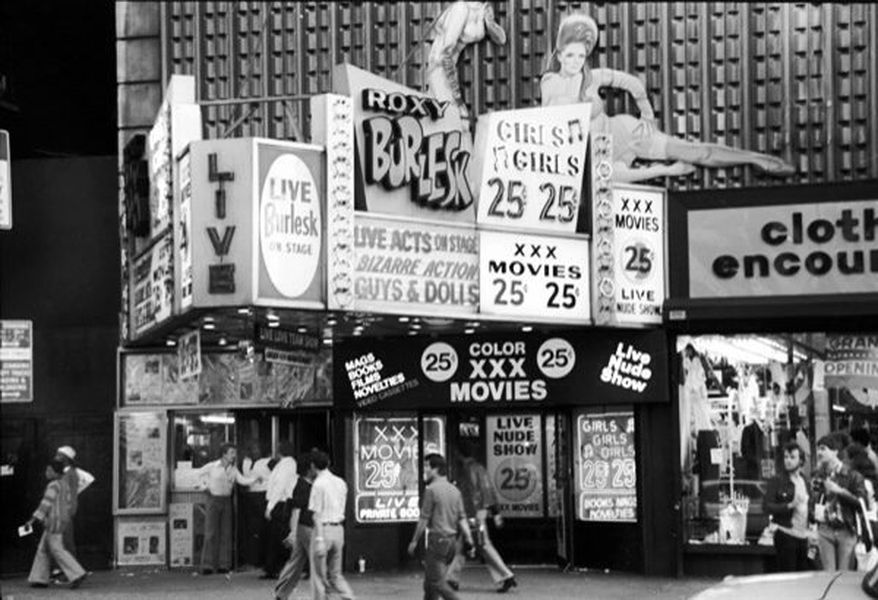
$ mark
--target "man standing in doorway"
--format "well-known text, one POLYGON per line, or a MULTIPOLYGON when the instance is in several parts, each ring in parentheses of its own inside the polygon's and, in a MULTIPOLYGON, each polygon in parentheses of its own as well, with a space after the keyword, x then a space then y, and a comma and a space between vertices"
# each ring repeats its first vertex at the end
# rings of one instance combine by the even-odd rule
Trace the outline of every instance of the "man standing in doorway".
MULTIPOLYGON (((461 461, 461 469, 456 482, 462 494, 466 515, 475 534, 476 546, 484 559, 485 565, 494 583, 498 585, 497 593, 505 593, 517 584, 514 574, 508 567, 491 541, 488 530, 488 514, 492 513, 492 519, 496 527, 501 527, 503 523, 502 517, 497 510, 496 494, 485 467, 474 458, 475 452, 472 442, 466 440, 461 443, 458 451, 461 461)), ((458 552, 448 572, 449 583, 455 590, 459 587, 460 573, 465 560, 463 554, 458 552)))
POLYGON ((447 600, 457 600, 459 597, 446 579, 447 570, 455 555, 458 529, 462 531, 469 545, 474 544, 467 520, 460 491, 447 480, 447 463, 441 455, 433 453, 426 455, 424 465, 424 477, 428 485, 425 490, 418 523, 408 549, 410 556, 415 554, 418 542, 426 530, 427 534, 426 550, 424 560, 425 575, 424 582, 424 600, 434 600, 438 595, 447 600))
POLYGON ((821 562, 825 571, 849 570, 857 538, 856 519, 860 498, 866 498, 865 484, 862 476, 857 472, 852 470, 839 459, 838 454, 842 447, 840 436, 829 434, 819 439, 817 443, 817 460, 818 464, 813 481, 814 519, 818 524, 818 544, 821 562))
POLYGON ((300 457, 300 463, 307 466, 307 472, 298 478, 290 501, 291 507, 289 522, 289 534, 284 542, 291 550, 291 556, 281 571, 274 589, 275 600, 286 600, 295 588, 301 577, 308 560, 311 544, 313 525, 313 515, 308 508, 313 481, 317 474, 312 462, 311 453, 300 457))
POLYGON ((236 466, 237 450, 233 444, 225 443, 220 448, 221 458, 201 467, 197 474, 201 482, 201 488, 207 490, 208 494, 205 521, 205 532, 201 563, 203 575, 208 575, 214 572, 228 573, 231 567, 232 533, 232 495, 234 484, 249 485, 259 480, 259 477, 244 477, 236 466))
POLYGON ((343 480, 329 471, 329 456, 324 452, 315 449, 311 456, 311 462, 316 474, 312 487, 308 508, 313 514, 314 525, 311 543, 311 579, 314 600, 325 600, 327 593, 334 593, 345 599, 354 599, 354 593, 342 574, 342 565, 344 542, 344 520, 348 486, 343 480))
POLYGON ((242 543, 238 546, 242 549, 240 563, 257 567, 265 565, 265 548, 268 535, 266 523, 262 516, 265 511, 267 482, 271 473, 271 469, 269 465, 270 457, 262 456, 263 450, 258 441, 252 440, 247 449, 248 453, 242 461, 241 470, 244 477, 251 477, 260 476, 257 481, 248 486, 241 499, 239 513, 243 517, 240 530, 242 534, 242 543))
POLYGON ((784 445, 783 454, 784 471, 769 480, 764 498, 766 511, 772 516, 777 528, 774 534, 774 544, 776 551, 776 566, 778 571, 784 572, 809 570, 807 554, 808 544, 808 484, 800 470, 802 462, 802 452, 795 440, 784 445))

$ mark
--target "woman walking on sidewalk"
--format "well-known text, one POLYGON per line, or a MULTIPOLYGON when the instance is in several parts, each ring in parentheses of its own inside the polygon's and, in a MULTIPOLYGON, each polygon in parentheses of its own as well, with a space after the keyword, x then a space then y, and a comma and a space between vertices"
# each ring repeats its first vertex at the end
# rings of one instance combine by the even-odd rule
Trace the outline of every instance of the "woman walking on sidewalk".
POLYGON ((46 467, 45 476, 49 481, 40 504, 27 523, 29 527, 36 521, 41 521, 44 529, 33 562, 28 580, 32 587, 48 587, 51 558, 59 565, 70 583, 71 588, 78 588, 86 576, 86 572, 71 553, 64 547, 63 534, 72 517, 76 490, 71 488, 69 481, 64 475, 64 466, 59 460, 52 460, 46 467))

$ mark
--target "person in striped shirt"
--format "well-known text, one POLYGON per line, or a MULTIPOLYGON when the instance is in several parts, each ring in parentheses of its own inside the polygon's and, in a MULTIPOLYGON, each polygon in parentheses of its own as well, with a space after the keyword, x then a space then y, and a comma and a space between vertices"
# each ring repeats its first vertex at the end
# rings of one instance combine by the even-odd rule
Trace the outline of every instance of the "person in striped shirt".
POLYGON ((43 524, 43 533, 37 548, 28 580, 33 587, 47 587, 50 574, 51 558, 59 565, 70 583, 70 588, 78 588, 86 576, 86 572, 73 555, 64 547, 63 534, 73 516, 76 489, 71 488, 69 479, 64 477, 64 465, 58 459, 54 459, 47 465, 45 475, 48 483, 42 500, 27 524, 32 525, 36 520, 43 524))

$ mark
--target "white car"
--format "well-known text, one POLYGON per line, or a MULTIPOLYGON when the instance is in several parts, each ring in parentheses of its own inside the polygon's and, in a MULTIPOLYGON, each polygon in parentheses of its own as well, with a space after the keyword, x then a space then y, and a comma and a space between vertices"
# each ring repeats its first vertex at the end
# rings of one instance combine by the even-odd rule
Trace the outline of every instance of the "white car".
POLYGON ((705 590, 690 598, 690 600, 865 600, 878 597, 878 593, 871 595, 864 591, 870 582, 873 590, 878 590, 878 575, 874 570, 867 574, 855 571, 836 572, 820 571, 797 572, 750 576, 729 576, 720 583, 705 590))

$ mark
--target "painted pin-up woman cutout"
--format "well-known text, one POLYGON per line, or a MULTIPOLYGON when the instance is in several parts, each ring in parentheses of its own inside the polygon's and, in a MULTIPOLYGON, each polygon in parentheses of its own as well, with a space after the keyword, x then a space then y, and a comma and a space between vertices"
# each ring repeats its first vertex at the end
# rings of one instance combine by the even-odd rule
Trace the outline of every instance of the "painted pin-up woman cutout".
POLYGON ((467 123, 471 120, 470 112, 463 100, 458 74, 457 63, 461 53, 465 46, 479 42, 487 35, 495 44, 506 44, 506 33, 494 19, 493 9, 489 6, 488 2, 456 1, 443 11, 433 25, 434 36, 428 59, 427 72, 428 92, 438 100, 449 101, 459 109, 462 122, 467 123))
POLYGON ((683 175, 693 172, 696 165, 707 167, 723 167, 742 164, 749 164, 767 173, 778 176, 785 176, 794 173, 793 167, 781 159, 773 156, 714 143, 688 141, 670 136, 657 128, 653 108, 648 99, 645 87, 637 77, 617 70, 606 68, 590 69, 587 60, 598 40, 598 26, 592 18, 583 14, 570 14, 560 22, 554 53, 549 56, 547 67, 541 79, 542 106, 548 106, 591 101, 591 130, 597 133, 610 133, 613 140, 613 180, 628 182, 648 180, 657 177, 683 175), (604 86, 626 90, 634 99, 640 113, 640 119, 628 114, 607 115, 598 90, 604 86), (672 164, 653 164, 642 167, 632 167, 635 159, 654 161, 677 161, 672 164))

